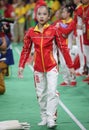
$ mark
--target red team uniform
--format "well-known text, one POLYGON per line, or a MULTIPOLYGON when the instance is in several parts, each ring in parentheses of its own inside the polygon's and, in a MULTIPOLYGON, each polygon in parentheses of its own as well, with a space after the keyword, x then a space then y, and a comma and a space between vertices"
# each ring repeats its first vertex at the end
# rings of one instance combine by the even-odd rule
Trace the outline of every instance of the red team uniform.
POLYGON ((83 20, 85 27, 84 31, 85 29, 84 36, 84 51, 86 58, 86 65, 88 68, 88 74, 87 78, 82 81, 87 82, 89 83, 89 4, 85 4, 87 5, 83 5, 83 20))
POLYGON ((34 77, 36 88, 35 86, 38 99, 39 104, 41 109, 41 116, 42 120, 46 120, 46 118, 49 120, 54 120, 56 119, 55 114, 57 110, 57 106, 59 102, 59 97, 58 93, 56 89, 57 88, 58 72, 57 65, 58 67, 57 50, 59 47, 61 51, 69 68, 73 68, 73 64, 71 60, 67 46, 64 40, 61 35, 63 34, 56 28, 53 27, 55 26, 50 26, 47 24, 45 25, 44 26, 44 30, 42 34, 38 28, 38 26, 29 29, 26 34, 24 38, 24 45, 21 54, 19 65, 19 67, 24 68, 25 66, 25 64, 31 50, 32 44, 34 44, 34 77), (48 80, 47 81, 48 85, 46 86, 46 80, 48 80), (56 39, 57 45, 56 47, 55 41, 56 39), (47 99, 50 102, 46 103, 47 99), (45 78, 45 74, 47 77, 47 79, 45 78), (47 87, 45 89, 45 86, 47 87), (57 47, 58 45, 58 48, 57 47), (52 105, 53 104, 55 105, 52 105))
MULTIPOLYGON (((71 75, 69 70, 65 62, 65 60, 62 54, 61 50, 59 50, 60 62, 61 65, 63 69, 63 76, 64 82, 61 83, 60 86, 75 86, 76 84, 75 76, 71 75)), ((71 51, 73 47, 72 43, 73 45, 73 37, 74 27, 72 32, 71 30, 70 34, 69 32, 68 35, 66 35, 63 33, 62 32, 62 37, 64 40, 64 41, 68 47, 68 48, 71 56, 71 51)), ((69 25, 73 24, 74 21, 73 20, 70 16, 68 20, 62 19, 59 20, 55 23, 54 24, 56 27, 57 25, 63 27, 64 29, 68 27, 69 25)))
POLYGON ((56 34, 58 43, 58 45, 62 51, 63 54, 65 58, 69 68, 71 68, 70 57, 67 52, 66 54, 65 52, 69 51, 65 48, 67 47, 66 42, 65 44, 66 38, 65 41, 63 37, 59 38, 61 34, 61 32, 57 30, 57 32, 58 32, 60 33, 55 33, 56 31, 56 29, 51 26, 47 25, 46 24, 43 34, 40 33, 37 26, 34 28, 30 28, 26 34, 24 40, 24 45, 21 55, 20 63, 20 67, 22 67, 22 69, 25 65, 26 60, 30 52, 28 51, 31 50, 32 42, 34 43, 35 52, 34 57, 35 55, 34 62, 34 69, 37 71, 41 72, 45 72, 49 71, 54 67, 58 64, 57 63, 54 57, 52 56, 55 56, 51 53, 53 50, 53 45, 52 47, 54 36, 55 38, 55 34, 56 34))
POLYGON ((83 8, 83 21, 85 25, 85 29, 84 38, 84 45, 88 45, 89 47, 89 3, 88 5, 84 5, 83 8))
POLYGON ((57 90, 58 74, 58 58, 57 53, 59 48, 60 49, 65 59, 66 63, 70 69, 70 71, 74 72, 73 65, 71 58, 69 54, 69 51, 65 42, 65 41, 62 36, 62 32, 58 29, 52 25, 49 25, 44 19, 45 17, 47 21, 48 20, 47 11, 48 11, 46 6, 41 6, 43 7, 38 7, 36 15, 37 15, 36 19, 38 20, 38 24, 35 27, 29 28, 24 38, 24 43, 20 58, 19 65, 19 73, 21 73, 21 71, 25 66, 27 59, 28 58, 31 51, 32 45, 34 45, 34 61, 33 65, 34 69, 34 79, 36 92, 38 101, 40 108, 40 112, 42 121, 37 125, 46 125, 50 128, 54 127, 56 125, 55 122, 55 121, 57 118, 56 111, 57 113, 57 107, 59 103, 59 94, 57 90), (41 18, 43 18, 44 24, 41 23, 41 18), (43 27, 40 29, 41 25, 43 27), (45 15, 46 13, 46 17, 45 15))
POLYGON ((74 20, 76 23, 75 35, 76 39, 76 44, 78 48, 78 53, 80 62, 80 66, 78 70, 77 71, 78 76, 80 74, 81 75, 83 73, 85 64, 85 59, 83 47, 83 41, 84 43, 83 36, 83 27, 82 29, 83 23, 83 7, 81 3, 79 3, 75 9, 74 12, 74 20))

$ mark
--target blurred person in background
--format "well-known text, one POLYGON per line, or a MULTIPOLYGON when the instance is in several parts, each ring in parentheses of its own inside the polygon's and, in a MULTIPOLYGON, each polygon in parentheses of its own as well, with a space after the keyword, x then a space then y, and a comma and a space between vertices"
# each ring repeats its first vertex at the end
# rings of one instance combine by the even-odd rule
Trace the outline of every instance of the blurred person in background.
POLYGON ((4 17, 4 13, 6 8, 5 5, 5 1, 1 0, 0 1, 0 17, 4 17))
POLYGON ((56 15, 57 17, 56 13, 60 14, 59 13, 59 10, 61 6, 60 2, 58 1, 60 0, 46 0, 46 3, 48 7, 49 7, 51 11, 51 15, 50 22, 52 23, 57 20, 57 18, 56 15), (58 12, 57 13, 57 11, 58 11, 58 12))
POLYGON ((0 24, 0 94, 4 94, 6 90, 4 77, 7 76, 9 76, 9 66, 14 64, 14 60, 13 55, 11 43, 9 39, 5 33, 4 30, 7 29, 8 29, 6 25, 3 25, 1 22, 0 24))
POLYGON ((0 95, 5 93, 6 88, 5 87, 4 77, 5 71, 3 71, 7 68, 7 64, 5 64, 3 60, 5 59, 2 59, 2 54, 3 56, 6 50, 6 41, 5 37, 0 34, 0 95), (4 52, 4 53, 3 54, 3 52, 4 52))
POLYGON ((79 69, 76 70, 76 74, 77 76, 81 76, 82 75, 84 71, 85 61, 84 51, 83 46, 84 42, 83 35, 83 27, 82 29, 83 23, 83 9, 82 5, 81 0, 74 0, 74 5, 75 3, 76 7, 74 11, 74 15, 73 13, 74 16, 73 17, 75 21, 76 25, 75 24, 76 27, 75 32, 76 44, 78 47, 78 51, 79 57, 80 65, 79 69))
POLYGON ((23 43, 23 40, 25 28, 25 24, 26 16, 25 17, 26 13, 25 4, 24 0, 18 0, 18 3, 15 9, 14 10, 15 16, 14 17, 15 21, 14 28, 14 41, 15 45, 17 43, 23 43))
MULTIPOLYGON (((13 20, 15 16, 15 8, 16 8, 18 3, 16 2, 19 0, 12 0, 12 4, 11 2, 13 9, 12 16, 13 20)), ((15 38, 13 37, 15 36, 14 31, 14 24, 16 23, 12 24, 11 25, 11 31, 12 39, 11 37, 12 42, 13 42, 15 38)))
MULTIPOLYGON (((60 64, 63 70, 63 77, 64 81, 59 85, 62 86, 72 86, 73 87, 77 85, 75 84, 77 84, 75 75, 71 75, 71 74, 68 67, 67 66, 64 58, 62 54, 61 50, 59 50, 60 64)), ((56 25, 54 26, 59 27, 60 26, 64 28, 64 29, 68 27, 69 25, 73 23, 73 19, 72 16, 74 9, 72 5, 70 4, 69 4, 64 7, 63 8, 61 12, 61 18, 55 23, 56 25)), ((66 45, 68 45, 68 47, 71 57, 72 57, 71 51, 73 47, 73 42, 74 28, 68 35, 62 34, 64 41, 66 41, 66 45)))
MULTIPOLYGON (((13 18, 14 10, 13 6, 10 4, 9 4, 7 0, 3 1, 4 0, 0 0, 0 17, 12 19, 13 18)), ((10 31, 8 32, 8 36, 11 41, 13 38, 13 24, 11 23, 7 23, 9 27, 10 31)))
POLYGON ((35 1, 37 0, 28 0, 30 1, 26 4, 25 9, 26 7, 26 30, 30 27, 32 27, 36 25, 36 23, 34 19, 34 10, 36 2, 35 1))
POLYGON ((57 16, 57 12, 59 14, 61 12, 59 12, 61 8, 61 4, 60 4, 59 0, 53 0, 53 3, 51 7, 52 11, 52 18, 51 19, 52 23, 58 19, 57 16))
POLYGON ((84 53, 86 57, 86 66, 88 70, 88 72, 87 77, 82 81, 88 83, 89 83, 89 0, 82 0, 83 6, 83 16, 84 30, 84 35, 83 33, 84 37, 84 45, 83 43, 84 47, 84 53))
MULTIPOLYGON (((4 16, 5 18, 14 19, 14 7, 12 6, 13 5, 9 3, 8 0, 5 0, 5 7, 4 16)), ((12 41, 14 36, 13 31, 14 24, 10 23, 8 23, 8 25, 10 29, 9 33, 8 31, 8 36, 11 41, 12 41)))

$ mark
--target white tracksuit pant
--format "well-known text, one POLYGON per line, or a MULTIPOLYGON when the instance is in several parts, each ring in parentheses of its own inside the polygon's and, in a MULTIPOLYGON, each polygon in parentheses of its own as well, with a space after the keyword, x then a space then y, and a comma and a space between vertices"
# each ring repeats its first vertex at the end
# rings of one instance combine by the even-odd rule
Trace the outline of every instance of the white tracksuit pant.
POLYGON ((71 75, 68 67, 66 64, 65 60, 61 51, 59 50, 60 59, 60 63, 63 70, 63 76, 64 82, 66 82, 68 84, 71 82, 75 81, 75 76, 71 75))
POLYGON ((46 119, 48 120, 52 119, 55 120, 55 113, 57 112, 57 108, 59 101, 59 95, 57 91, 57 87, 58 75, 58 71, 56 67, 53 68, 53 69, 48 72, 44 73, 35 71, 34 74, 34 76, 36 88, 37 97, 40 107, 41 116, 42 120, 46 119))
POLYGON ((84 42, 83 39, 83 31, 79 29, 77 29, 77 35, 76 40, 76 44, 78 47, 78 52, 80 60, 80 67, 78 71, 80 73, 82 73, 84 71, 85 59, 84 55, 83 42, 84 42))

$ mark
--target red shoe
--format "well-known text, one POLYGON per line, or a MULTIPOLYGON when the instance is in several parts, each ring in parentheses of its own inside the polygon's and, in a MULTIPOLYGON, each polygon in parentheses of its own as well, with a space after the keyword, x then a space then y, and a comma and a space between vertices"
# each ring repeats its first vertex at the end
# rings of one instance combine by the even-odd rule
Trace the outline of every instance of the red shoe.
POLYGON ((76 76, 82 76, 82 73, 81 75, 78 71, 76 74, 76 76))
POLYGON ((83 76, 87 76, 88 74, 86 71, 82 73, 83 76))
POLYGON ((70 86, 74 87, 75 85, 76 87, 77 82, 76 81, 72 81, 71 83, 70 81, 70 86))
POLYGON ((88 77, 84 79, 83 82, 89 83, 89 77, 88 77))
POLYGON ((69 86, 69 84, 65 82, 63 82, 59 85, 62 86, 69 86))

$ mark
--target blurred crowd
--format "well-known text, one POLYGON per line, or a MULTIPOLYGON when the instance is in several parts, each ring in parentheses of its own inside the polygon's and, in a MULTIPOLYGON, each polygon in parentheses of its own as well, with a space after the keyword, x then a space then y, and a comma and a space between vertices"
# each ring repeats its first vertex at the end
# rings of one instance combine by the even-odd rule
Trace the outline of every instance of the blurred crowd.
MULTIPOLYGON (((7 0, 0 0, 0 16, 7 18, 13 18, 14 20, 14 24, 12 24, 10 25, 11 29, 10 28, 11 32, 11 35, 9 35, 11 39, 14 43, 22 42, 23 41, 23 37, 25 32, 29 27, 34 26, 35 26, 36 23, 34 19, 34 11, 35 5, 37 0, 11 0, 13 1, 9 0, 11 1, 7 0)), ((61 6, 61 2, 57 0, 46 0, 46 1, 48 5, 50 9, 51 7, 53 15, 51 19, 52 22, 57 19, 58 19, 59 16, 58 11, 59 10, 61 6)))

